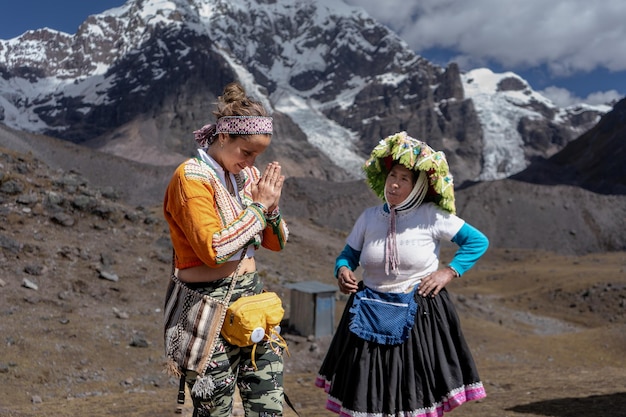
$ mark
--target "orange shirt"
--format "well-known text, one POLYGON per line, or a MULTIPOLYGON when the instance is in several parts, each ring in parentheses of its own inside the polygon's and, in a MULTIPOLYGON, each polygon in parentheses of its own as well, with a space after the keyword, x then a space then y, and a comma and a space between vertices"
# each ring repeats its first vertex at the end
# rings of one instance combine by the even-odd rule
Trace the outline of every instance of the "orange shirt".
POLYGON ((169 226, 171 240, 176 254, 175 261, 177 269, 183 269, 204 264, 213 267, 218 267, 227 261, 247 244, 260 245, 274 251, 282 250, 287 240, 288 232, 286 224, 280 217, 275 221, 267 222, 261 210, 255 206, 251 206, 252 200, 251 187, 260 177, 260 171, 254 167, 245 168, 241 173, 234 175, 237 181, 240 203, 238 199, 230 194, 213 168, 199 158, 192 158, 183 163, 176 169, 166 190, 164 201, 164 214, 169 226))

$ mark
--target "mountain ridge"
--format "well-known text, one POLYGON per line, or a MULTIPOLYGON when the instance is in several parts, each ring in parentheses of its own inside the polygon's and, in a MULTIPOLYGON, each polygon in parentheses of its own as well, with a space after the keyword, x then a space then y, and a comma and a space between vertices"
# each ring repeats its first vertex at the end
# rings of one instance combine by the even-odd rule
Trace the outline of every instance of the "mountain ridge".
POLYGON ((457 184, 508 177, 524 168, 536 158, 547 158, 596 122, 610 107, 577 109, 575 118, 568 109, 559 109, 532 91, 526 82, 511 74, 492 74, 496 87, 487 95, 470 90, 478 84, 477 72, 462 75, 455 63, 441 69, 413 52, 397 35, 368 16, 363 10, 329 1, 305 2, 240 0, 180 1, 131 0, 122 6, 87 18, 74 36, 43 29, 0 43, 0 122, 16 129, 51 135, 151 164, 170 163, 169 153, 187 155, 193 151, 191 132, 210 120, 211 106, 227 82, 238 80, 281 119, 276 122, 275 147, 285 160, 290 176, 316 175, 333 181, 361 177, 360 167, 370 149, 384 136, 403 130, 446 152, 451 163, 459 168, 455 177, 457 184), (308 159, 280 149, 282 142, 292 146, 290 135, 295 137, 308 159), (139 120, 154 120, 154 127, 145 130, 125 128, 139 120), (134 151, 137 142, 151 151, 141 155, 134 151), (490 130, 494 117, 498 118, 501 128, 495 131, 490 130))

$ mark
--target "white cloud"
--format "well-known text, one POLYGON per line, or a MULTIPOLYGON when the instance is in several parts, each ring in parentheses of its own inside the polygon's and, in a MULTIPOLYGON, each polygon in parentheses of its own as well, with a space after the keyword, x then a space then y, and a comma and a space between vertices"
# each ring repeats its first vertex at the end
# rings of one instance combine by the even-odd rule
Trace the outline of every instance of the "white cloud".
POLYGON ((576 97, 576 96, 566 89, 558 87, 552 86, 538 92, 541 94, 551 100, 556 105, 560 107, 565 107, 582 103, 585 103, 591 105, 598 105, 609 104, 619 100, 623 97, 616 90, 612 90, 604 92, 598 92, 590 94, 585 98, 576 97))
POLYGON ((564 107, 581 102, 580 98, 574 96, 571 92, 566 89, 552 86, 538 92, 549 99, 556 105, 560 107, 564 107))
POLYGON ((614 90, 609 90, 611 91, 599 92, 593 93, 588 95, 587 98, 583 100, 584 102, 592 105, 599 104, 604 104, 616 102, 624 97, 618 91, 614 90))
POLYGON ((510 68, 529 68, 544 64, 551 69, 554 75, 565 76, 575 72, 587 72, 599 67, 614 71, 626 71, 626 25, 623 20, 626 15, 626 3, 622 0, 604 0, 596 2, 587 0, 422 0, 413 2, 404 0, 388 0, 382 8, 380 0, 345 0, 350 4, 361 7, 378 20, 392 28, 418 52, 431 48, 446 48, 453 49, 466 56, 457 61, 476 62, 483 60, 492 60, 510 68))

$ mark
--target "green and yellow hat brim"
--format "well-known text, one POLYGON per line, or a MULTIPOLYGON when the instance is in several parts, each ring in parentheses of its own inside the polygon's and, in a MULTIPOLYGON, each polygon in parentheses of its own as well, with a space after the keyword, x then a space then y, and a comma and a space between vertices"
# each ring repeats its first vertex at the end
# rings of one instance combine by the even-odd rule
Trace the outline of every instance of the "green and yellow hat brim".
POLYGON ((442 151, 436 151, 424 142, 411 137, 405 132, 400 132, 382 139, 372 151, 369 158, 365 163, 363 169, 366 176, 366 181, 377 196, 384 200, 384 188, 387 175, 395 161, 409 169, 415 171, 423 171, 427 173, 429 184, 429 189, 424 200, 434 202, 444 210, 453 214, 456 214, 453 179, 445 155, 442 151))

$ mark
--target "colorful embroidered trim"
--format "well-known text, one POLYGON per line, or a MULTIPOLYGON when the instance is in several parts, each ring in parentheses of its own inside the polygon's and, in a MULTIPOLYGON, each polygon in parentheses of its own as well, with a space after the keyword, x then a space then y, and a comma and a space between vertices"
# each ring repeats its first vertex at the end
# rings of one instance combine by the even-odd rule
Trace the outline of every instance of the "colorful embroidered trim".
MULTIPOLYGON (((440 401, 428 407, 412 410, 401 414, 414 417, 439 417, 443 416, 444 412, 449 412, 467 402, 480 400, 486 397, 486 392, 481 382, 477 382, 469 385, 460 387, 450 392, 440 401)), ((353 417, 357 416, 370 417, 377 417, 381 415, 380 413, 370 413, 359 411, 355 411, 344 408, 341 401, 336 398, 329 395, 327 398, 326 409, 335 413, 339 414, 340 417, 353 417)), ((324 389, 327 394, 330 390, 330 381, 324 380, 326 379, 318 374, 315 381, 315 386, 324 389)))

